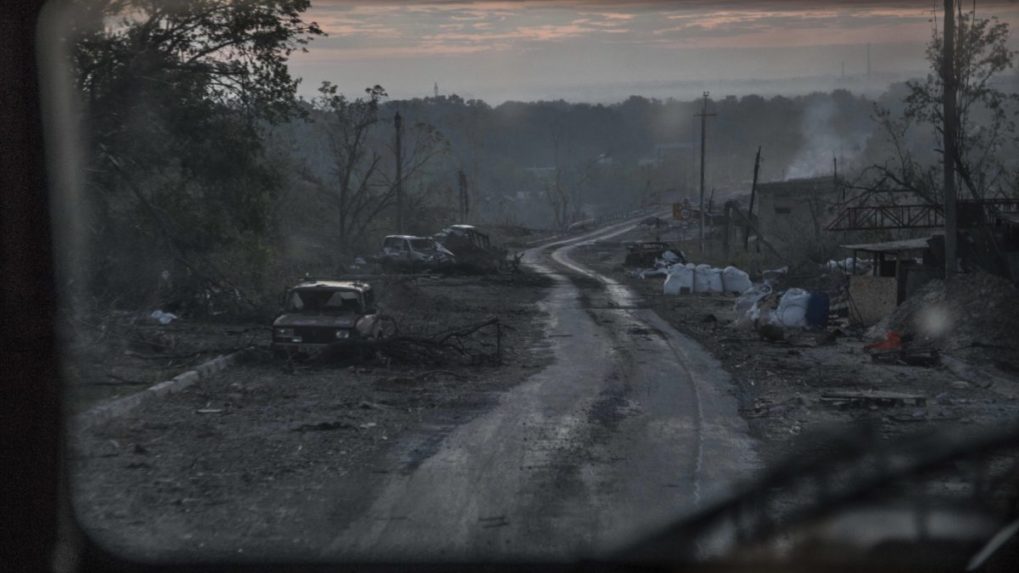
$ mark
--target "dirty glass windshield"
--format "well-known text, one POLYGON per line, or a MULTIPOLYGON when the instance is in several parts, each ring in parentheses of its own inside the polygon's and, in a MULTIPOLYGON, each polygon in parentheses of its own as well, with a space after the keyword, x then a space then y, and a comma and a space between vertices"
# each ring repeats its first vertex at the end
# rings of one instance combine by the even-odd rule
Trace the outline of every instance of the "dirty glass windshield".
POLYGON ((434 241, 427 239, 411 239, 410 243, 413 249, 417 251, 423 251, 434 250, 436 247, 434 241))
POLYGON ((287 309, 292 312, 302 312, 313 313, 317 312, 328 313, 355 313, 361 311, 361 302, 359 293, 355 291, 337 291, 305 289, 301 290, 292 290, 287 309))
POLYGON ((1006 1, 588 0, 66 0, 53 3, 40 41, 61 301, 62 372, 67 384, 69 490, 80 530, 106 550, 146 561, 557 562, 607 559, 730 563, 742 558, 789 563, 807 559, 977 570, 1013 555, 1017 497, 1013 425, 1019 420, 1019 143, 1018 3, 1006 1), (432 239, 441 231, 453 256, 440 256, 432 239))

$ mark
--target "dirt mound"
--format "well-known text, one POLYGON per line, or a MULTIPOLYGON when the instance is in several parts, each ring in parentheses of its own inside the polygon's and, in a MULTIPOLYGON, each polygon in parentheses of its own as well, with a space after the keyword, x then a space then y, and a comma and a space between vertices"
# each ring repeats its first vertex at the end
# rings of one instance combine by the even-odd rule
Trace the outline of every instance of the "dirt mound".
POLYGON ((911 335, 919 342, 932 344, 944 350, 981 360, 987 360, 1006 370, 1019 370, 1019 290, 1007 280, 988 274, 979 272, 955 277, 949 281, 933 280, 908 299, 891 314, 869 330, 868 335, 874 338, 881 338, 889 331, 895 330, 905 335, 911 335))

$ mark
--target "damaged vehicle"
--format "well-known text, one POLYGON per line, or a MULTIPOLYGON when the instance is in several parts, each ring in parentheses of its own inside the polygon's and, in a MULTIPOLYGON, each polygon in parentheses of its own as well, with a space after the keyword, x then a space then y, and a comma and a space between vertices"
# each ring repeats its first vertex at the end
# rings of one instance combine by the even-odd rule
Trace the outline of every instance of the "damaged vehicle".
POLYGON ((667 243, 659 241, 643 241, 626 245, 627 253, 624 263, 624 267, 633 267, 646 268, 653 267, 658 259, 666 258, 670 264, 675 263, 685 264, 687 260, 684 254, 679 249, 674 249, 667 243), (672 254, 666 257, 666 253, 672 254))
POLYGON ((447 227, 435 235, 435 240, 455 255, 458 266, 462 268, 484 272, 494 272, 504 267, 507 260, 507 251, 492 245, 490 237, 473 226, 464 224, 456 224, 447 227))
POLYGON ((272 322, 272 351, 278 355, 312 354, 333 346, 359 340, 371 340, 391 337, 394 325, 378 312, 372 286, 363 282, 316 280, 307 280, 287 290, 284 312, 272 322))
POLYGON ((452 266, 456 261, 456 256, 433 238, 407 235, 391 235, 384 238, 382 253, 376 258, 384 270, 405 271, 434 270, 452 266))

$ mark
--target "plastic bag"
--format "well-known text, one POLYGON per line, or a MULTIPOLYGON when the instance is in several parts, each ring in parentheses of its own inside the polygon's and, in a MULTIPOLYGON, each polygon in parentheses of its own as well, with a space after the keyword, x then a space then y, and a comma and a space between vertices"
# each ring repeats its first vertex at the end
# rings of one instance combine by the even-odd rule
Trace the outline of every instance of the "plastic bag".
POLYGON ((170 323, 178 318, 177 316, 171 313, 167 313, 160 310, 155 310, 150 314, 150 318, 158 322, 162 325, 166 325, 170 323))
POLYGON ((770 317, 769 322, 774 325, 785 327, 795 327, 802 328, 807 326, 806 317, 807 308, 811 297, 810 293, 802 289, 797 288, 793 288, 786 291, 782 296, 777 307, 770 317))
MULTIPOLYGON (((743 292, 736 300, 733 307, 738 316, 745 316, 749 317, 750 312, 757 309, 757 303, 772 293, 771 285, 765 284, 755 285, 743 292)), ((758 318, 755 315, 753 319, 758 318)))

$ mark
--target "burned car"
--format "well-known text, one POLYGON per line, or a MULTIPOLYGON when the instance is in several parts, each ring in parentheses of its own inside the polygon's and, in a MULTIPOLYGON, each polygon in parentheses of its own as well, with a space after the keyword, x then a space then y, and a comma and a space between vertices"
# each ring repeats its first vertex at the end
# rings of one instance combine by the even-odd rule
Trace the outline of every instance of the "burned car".
POLYGON ((456 261, 455 255, 432 238, 406 235, 391 235, 384 238, 382 253, 376 258, 383 268, 393 270, 415 271, 420 270, 433 270, 452 266, 456 261))
POLYGON ((686 258, 684 253, 678 249, 673 249, 668 243, 657 241, 642 241, 626 245, 627 253, 624 263, 624 267, 631 267, 648 268, 654 266, 656 260, 665 258, 670 263, 686 263, 686 258), (668 256, 666 253, 672 253, 668 256))
POLYGON ((386 338, 389 334, 385 318, 378 314, 371 285, 362 282, 315 280, 308 280, 288 289, 283 313, 272 322, 272 350, 281 355, 314 353, 335 345, 357 340, 386 338))
POLYGON ((498 270, 506 264, 507 250, 493 246, 488 235, 482 232, 472 225, 456 224, 447 227, 435 235, 435 239, 443 246, 454 254, 459 267, 469 270, 475 270, 483 272, 493 272, 498 270))

